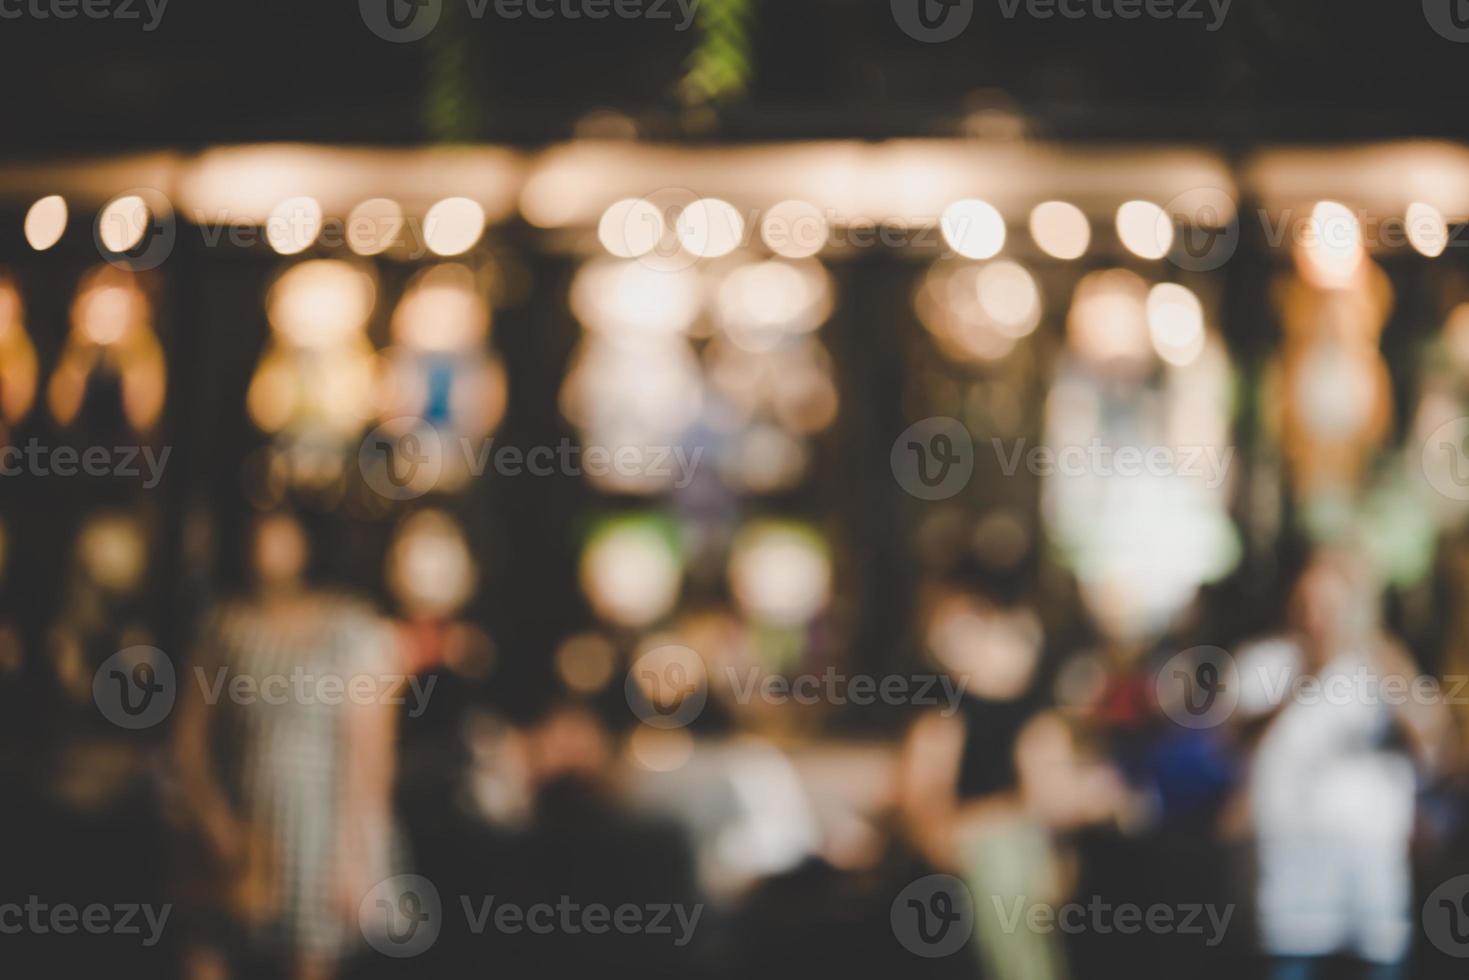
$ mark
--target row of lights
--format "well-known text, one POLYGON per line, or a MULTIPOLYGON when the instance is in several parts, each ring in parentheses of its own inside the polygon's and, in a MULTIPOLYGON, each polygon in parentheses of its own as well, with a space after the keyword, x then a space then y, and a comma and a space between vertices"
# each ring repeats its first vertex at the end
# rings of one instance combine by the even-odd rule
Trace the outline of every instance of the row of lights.
MULTIPOLYGON (((487 218, 481 205, 466 197, 449 197, 434 203, 424 216, 423 241, 430 252, 441 257, 459 256, 472 249, 484 233, 487 218)), ((389 198, 371 198, 353 207, 345 224, 346 242, 353 252, 366 257, 382 254, 397 241, 407 221, 402 206, 389 198)), ((326 222, 321 204, 310 196, 301 196, 284 200, 274 208, 265 225, 266 242, 279 254, 289 256, 304 252, 319 240, 326 222)), ((98 240, 110 252, 123 254, 140 245, 155 216, 148 202, 138 194, 127 194, 110 200, 99 213, 97 228, 98 240)), ((58 194, 39 199, 29 208, 23 225, 27 243, 37 251, 47 251, 60 241, 70 217, 66 200, 58 194)))
MULTIPOLYGON (((629 198, 610 205, 599 220, 598 237, 608 252, 621 258, 638 258, 654 251, 672 235, 681 249, 698 258, 719 258, 737 249, 744 237, 744 220, 734 206, 717 198, 699 198, 682 207, 672 229, 658 204, 646 198, 629 198)), ((818 253, 828 240, 829 222, 813 204, 789 199, 765 211, 760 224, 761 241, 775 254, 787 258, 805 258, 818 253)), ((1007 235, 1005 219, 992 204, 973 198, 951 203, 939 222, 945 241, 960 257, 987 260, 1002 251, 1007 235)), ((464 254, 478 242, 487 226, 483 207, 467 197, 449 197, 432 204, 424 217, 424 244, 435 256, 450 257, 464 254)), ((1086 215, 1072 203, 1052 199, 1034 206, 1027 221, 1032 239, 1045 254, 1064 261, 1080 258, 1090 245, 1091 229, 1086 215)), ((1156 260, 1166 256, 1173 245, 1174 225, 1164 208, 1145 200, 1129 200, 1118 207, 1113 221, 1122 246, 1141 259, 1156 260)), ((268 244, 281 255, 297 255, 315 244, 324 229, 324 211, 316 198, 301 195, 279 202, 264 225, 268 244)), ((346 242, 357 255, 371 256, 383 253, 399 238, 406 220, 402 206, 388 198, 373 198, 355 205, 346 221, 346 242)), ((122 254, 140 244, 154 216, 144 197, 130 193, 110 201, 99 214, 98 235, 104 248, 122 254)), ((1324 250, 1354 253, 1360 246, 1360 225, 1352 212, 1339 202, 1323 201, 1314 206, 1311 219, 1324 250)), ((58 194, 38 199, 27 212, 23 228, 28 242, 36 251, 47 251, 61 239, 70 216, 66 200, 58 194)), ((1449 233, 1444 216, 1431 205, 1413 201, 1405 212, 1408 244, 1425 257, 1438 257, 1447 246, 1449 233)))
MULTIPOLYGON (((744 238, 744 220, 731 203, 715 198, 699 198, 684 206, 670 229, 658 204, 645 198, 628 198, 610 205, 599 220, 598 237, 606 251, 621 258, 639 258, 656 250, 671 233, 683 250, 699 258, 719 258, 733 251, 744 238)), ((772 253, 787 258, 806 258, 822 250, 831 228, 819 209, 805 201, 786 200, 766 210, 760 222, 761 241, 772 253)), ((946 242, 957 254, 970 259, 989 259, 1000 252, 1006 240, 1006 223, 997 208, 980 199, 963 199, 948 206, 939 224, 946 242)), ((1030 234, 1042 251, 1056 259, 1073 260, 1085 254, 1092 233, 1086 215, 1073 204, 1053 199, 1037 205, 1029 215, 1030 234)), ((1141 258, 1161 259, 1172 245, 1173 228, 1167 214, 1157 205, 1140 200, 1126 202, 1117 211, 1116 226, 1124 246, 1141 258)))
MULTIPOLYGON (((667 244, 670 234, 682 250, 698 258, 719 258, 737 249, 744 237, 744 219, 731 203, 717 198, 699 198, 684 205, 671 229, 657 203, 644 197, 618 200, 604 211, 598 226, 599 241, 610 254, 623 258, 640 258, 667 244)), ((827 242, 831 225, 816 206, 800 200, 785 200, 764 211, 759 227, 761 241, 772 253, 785 258, 807 258, 819 252, 827 242)), ((947 244, 963 257, 977 259, 991 258, 1002 249, 1007 234, 1004 219, 992 205, 974 198, 951 203, 939 223, 947 244)), ((1090 227, 1083 211, 1064 201, 1046 201, 1033 208, 1029 221, 1032 237, 1045 253, 1059 259, 1075 259, 1084 254, 1090 240, 1090 227)), ((1148 202, 1130 201, 1118 211, 1118 228, 1126 247, 1145 258, 1161 258, 1171 245, 1172 229, 1162 209, 1148 202)))

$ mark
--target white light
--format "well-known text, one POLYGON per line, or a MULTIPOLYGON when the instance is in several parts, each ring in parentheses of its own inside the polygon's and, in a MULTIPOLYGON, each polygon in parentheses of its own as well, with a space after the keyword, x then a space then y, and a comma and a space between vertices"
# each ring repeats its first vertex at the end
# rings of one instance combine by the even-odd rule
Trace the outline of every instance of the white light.
POLYGON ((124 253, 137 246, 142 240, 151 220, 151 213, 144 199, 137 195, 127 195, 113 200, 106 205, 99 216, 97 231, 99 239, 104 248, 113 253, 124 253))
POLYGON ((1197 296, 1187 288, 1175 283, 1159 283, 1150 290, 1147 300, 1147 316, 1150 335, 1154 349, 1164 361, 1177 366, 1186 366, 1196 360, 1203 350, 1205 339, 1203 308, 1197 296))
POLYGON ((432 206, 425 217, 425 241, 429 249, 437 255, 448 257, 462 254, 470 249, 477 243, 484 231, 486 219, 483 209, 477 202, 462 196, 441 200, 432 206))
POLYGON ((748 615, 763 622, 783 626, 803 625, 815 617, 831 599, 831 561, 816 534, 803 528, 779 523, 756 523, 739 533, 732 549, 728 571, 731 590, 740 606, 748 615))
POLYGON ((598 615, 608 622, 634 628, 645 627, 668 613, 676 604, 681 587, 682 569, 679 557, 668 540, 653 526, 642 523, 626 523, 604 529, 595 536, 581 556, 580 579, 583 590, 598 615))
POLYGON ((1040 319, 1040 294, 1035 280, 1025 268, 1012 261, 997 261, 983 267, 978 273, 976 284, 980 307, 993 324, 997 332, 1006 337, 1017 338, 1026 336, 1034 331, 1040 319))
POLYGON ((1085 214, 1074 205, 1061 201, 1047 201, 1036 206, 1030 214, 1029 225, 1031 236, 1041 250, 1054 258, 1066 260, 1077 259, 1085 253, 1090 241, 1090 227, 1085 214))
POLYGON ((622 258, 635 258, 646 254, 657 247, 667 229, 662 213, 656 205, 643 198, 629 198, 617 202, 608 207, 599 221, 598 236, 604 248, 614 256, 622 258))
POLYGON ((490 309, 483 297, 478 293, 472 271, 462 265, 446 263, 432 266, 415 276, 410 283, 392 316, 392 331, 395 339, 419 350, 467 352, 485 336, 490 322, 490 309))
POLYGON ((271 212, 266 225, 266 235, 269 245, 280 255, 295 255, 309 248, 318 238, 322 230, 323 216, 320 204, 312 197, 295 197, 283 201, 271 212))
POLYGON ((816 254, 825 246, 829 233, 829 225, 822 213, 813 205, 803 201, 789 200, 774 205, 764 215, 761 227, 762 242, 775 254, 788 258, 805 258, 816 254))
POLYGON ((703 198, 690 203, 681 213, 676 224, 677 237, 686 251, 695 256, 706 258, 718 258, 731 252, 742 242, 744 227, 743 220, 737 210, 728 202, 713 198, 703 198))
POLYGON ((715 298, 720 323, 736 345, 748 350, 769 350, 779 345, 792 334, 808 332, 820 325, 830 311, 830 285, 819 263, 798 263, 770 260, 740 267, 729 274, 720 285, 715 298))
POLYGON ((1309 224, 1299 248, 1299 253, 1303 259, 1303 270, 1317 285, 1327 288, 1340 288, 1352 282, 1365 257, 1360 224, 1355 214, 1343 204, 1323 199, 1313 207, 1309 224))
POLYGON ((602 259, 589 262, 579 269, 573 280, 570 298, 571 310, 585 327, 627 340, 684 334, 698 315, 701 299, 699 279, 689 270, 659 270, 631 260, 602 259))
POLYGON ((1420 202, 1409 203, 1405 217, 1408 240, 1415 250, 1427 257, 1436 257, 1442 254, 1448 243, 1448 229, 1443 215, 1431 205, 1420 202))
POLYGON ((270 289, 267 298, 267 316, 274 327, 300 347, 325 350, 341 344, 362 328, 372 311, 376 289, 371 277, 346 262, 319 259, 299 263, 286 270, 270 289))
POLYGON ((1140 200, 1127 201, 1119 207, 1116 216, 1116 229, 1122 244, 1131 252, 1141 258, 1154 260, 1163 258, 1171 248, 1173 240, 1173 225, 1165 211, 1154 203, 1140 200))
POLYGON ((28 211, 24 223, 24 234, 31 247, 37 251, 46 251, 55 245, 63 235, 68 219, 68 209, 65 199, 57 194, 38 199, 28 211))
POLYGON ((1068 341, 1081 357, 1096 365, 1107 365, 1128 371, 1142 367, 1151 361, 1149 331, 1146 311, 1147 285, 1139 276, 1126 269, 1115 268, 1089 273, 1076 285, 1068 315, 1068 341))
POLYGON ((349 214, 346 232, 348 245, 354 253, 365 256, 374 256, 382 253, 395 243, 404 223, 403 210, 397 202, 386 198, 373 198, 359 203, 349 214))
POLYGON ((955 252, 964 257, 974 259, 985 259, 996 255, 1004 245, 1006 234, 1005 224, 1002 215, 991 205, 978 199, 964 199, 953 203, 946 210, 941 221, 941 230, 946 241, 955 252))

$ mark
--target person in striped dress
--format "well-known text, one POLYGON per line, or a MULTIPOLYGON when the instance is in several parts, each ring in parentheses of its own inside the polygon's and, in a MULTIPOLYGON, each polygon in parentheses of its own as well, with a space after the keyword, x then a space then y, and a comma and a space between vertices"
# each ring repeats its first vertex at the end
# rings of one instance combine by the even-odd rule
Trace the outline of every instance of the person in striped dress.
POLYGON ((227 918, 254 955, 264 955, 299 980, 331 977, 362 938, 357 926, 358 904, 376 883, 394 874, 394 834, 391 810, 397 657, 390 630, 368 605, 352 598, 313 591, 301 584, 306 560, 305 534, 293 518, 273 514, 259 521, 252 546, 259 591, 249 598, 222 603, 207 615, 195 661, 183 672, 176 745, 182 780, 190 806, 225 889, 227 918))

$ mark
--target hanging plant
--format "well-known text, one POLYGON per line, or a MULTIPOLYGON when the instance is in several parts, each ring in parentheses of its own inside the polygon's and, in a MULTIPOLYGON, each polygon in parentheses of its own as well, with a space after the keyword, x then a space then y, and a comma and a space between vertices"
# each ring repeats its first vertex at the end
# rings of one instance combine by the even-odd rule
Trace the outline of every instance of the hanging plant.
POLYGON ((731 101, 746 94, 751 75, 750 28, 753 15, 753 0, 702 0, 697 10, 696 23, 700 38, 688 62, 688 69, 679 86, 680 99, 691 108, 731 101))
POLYGON ((426 80, 423 110, 427 134, 432 141, 443 143, 465 143, 473 141, 478 135, 474 90, 470 76, 470 50, 469 39, 458 13, 459 3, 444 4, 443 18, 437 27, 426 38, 426 80))

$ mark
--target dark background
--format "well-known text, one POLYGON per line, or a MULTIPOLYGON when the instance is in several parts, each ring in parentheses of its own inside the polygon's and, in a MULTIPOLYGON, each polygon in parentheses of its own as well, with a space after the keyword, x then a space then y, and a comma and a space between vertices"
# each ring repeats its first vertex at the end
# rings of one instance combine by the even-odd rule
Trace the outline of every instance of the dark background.
MULTIPOLYGON (((724 110, 710 136, 734 139, 951 135, 977 90, 999 89, 1015 100, 1040 135, 1069 139, 1198 139, 1228 146, 1264 140, 1300 141, 1465 133, 1460 97, 1469 48, 1434 34, 1419 3, 1234 0, 1221 30, 1208 33, 1205 20, 1004 19, 998 0, 976 0, 974 19, 960 38, 941 44, 919 43, 898 30, 886 0, 757 0, 749 36, 755 69, 747 101, 724 110)), ((140 22, 0 20, 0 157, 144 147, 186 148, 221 142, 292 139, 325 142, 411 143, 435 136, 425 111, 442 76, 433 63, 452 42, 435 34, 422 43, 386 44, 366 29, 353 0, 171 0, 157 30, 144 34, 140 22)), ((639 118, 648 137, 683 132, 675 90, 698 31, 675 32, 670 20, 501 20, 491 4, 482 20, 461 16, 463 96, 472 102, 468 138, 529 145, 566 138, 587 111, 610 106, 639 118)), ((464 0, 446 0, 446 13, 466 11, 464 0)))

